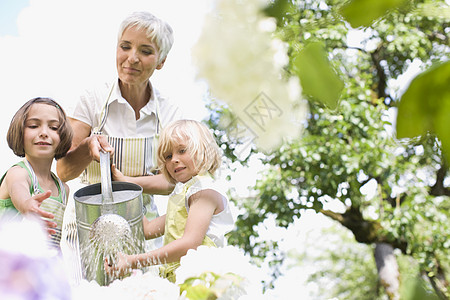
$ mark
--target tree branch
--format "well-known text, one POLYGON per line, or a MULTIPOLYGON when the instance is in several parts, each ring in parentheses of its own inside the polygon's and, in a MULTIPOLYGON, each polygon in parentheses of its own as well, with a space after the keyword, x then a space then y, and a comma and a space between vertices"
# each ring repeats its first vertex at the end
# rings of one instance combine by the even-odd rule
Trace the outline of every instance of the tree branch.
POLYGON ((450 190, 449 188, 444 186, 444 181, 447 176, 447 166, 444 164, 437 170, 436 175, 436 181, 434 185, 430 188, 430 194, 434 196, 450 196, 450 190))
POLYGON ((382 59, 381 54, 381 53, 383 49, 383 45, 381 44, 371 53, 370 53, 372 61, 374 65, 376 70, 377 80, 376 91, 378 95, 378 98, 390 98, 390 96, 386 94, 387 81, 387 77, 385 73, 384 69, 381 64, 382 59))
POLYGON ((381 233, 382 228, 379 222, 365 219, 358 207, 350 206, 346 212, 342 214, 327 210, 320 210, 321 213, 330 218, 338 222, 348 229, 354 234, 356 241, 366 244, 381 243, 387 243, 401 250, 404 254, 406 251, 407 245, 406 241, 399 239, 394 240, 386 235, 381 233))

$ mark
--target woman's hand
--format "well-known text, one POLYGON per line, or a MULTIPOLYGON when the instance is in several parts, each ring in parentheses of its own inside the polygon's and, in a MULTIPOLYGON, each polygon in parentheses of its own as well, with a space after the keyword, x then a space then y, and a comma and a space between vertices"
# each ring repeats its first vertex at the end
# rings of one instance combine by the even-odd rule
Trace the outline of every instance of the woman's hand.
POLYGON ((91 127, 87 124, 81 121, 75 119, 69 118, 74 134, 71 148, 65 156, 57 160, 56 167, 57 173, 61 180, 65 182, 73 179, 79 176, 93 160, 100 161, 99 151, 102 149, 113 155, 114 151, 108 142, 106 136, 96 135, 91 135, 91 127))
POLYGON ((104 263, 104 267, 105 271, 109 276, 113 276, 115 278, 120 278, 130 273, 131 273, 132 269, 131 262, 131 255, 123 254, 125 253, 118 252, 116 255, 115 259, 110 259, 112 258, 105 257, 104 263))
POLYGON ((93 135, 87 138, 87 142, 89 150, 90 157, 94 160, 98 162, 100 161, 100 150, 104 150, 105 152, 109 152, 112 158, 114 152, 114 148, 108 143, 106 136, 98 135, 93 135))

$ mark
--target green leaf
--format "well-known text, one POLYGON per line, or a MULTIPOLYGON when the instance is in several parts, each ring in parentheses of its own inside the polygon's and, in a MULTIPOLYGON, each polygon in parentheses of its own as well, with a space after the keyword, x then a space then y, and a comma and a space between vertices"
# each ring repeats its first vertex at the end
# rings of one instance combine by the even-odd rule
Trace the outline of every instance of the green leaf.
POLYGON ((449 124, 450 116, 450 60, 428 70, 420 74, 413 80, 408 88, 401 98, 398 110, 397 121, 397 137, 400 138, 414 137, 422 135, 429 131, 434 132, 442 142, 442 147, 449 161, 450 161, 450 128, 449 124))
POLYGON ((390 10, 400 7, 408 1, 405 0, 353 0, 341 8, 340 12, 341 14, 347 22, 349 22, 352 27, 355 28, 362 26, 370 26, 374 20, 378 19, 384 15, 390 10))
POLYGON ((276 20, 278 25, 281 25, 283 19, 286 15, 288 13, 293 10, 293 6, 290 0, 276 0, 272 2, 262 11, 269 17, 274 17, 276 20))
POLYGON ((200 284, 196 284, 198 285, 188 287, 184 290, 186 290, 186 298, 192 300, 202 300, 206 299, 210 300, 217 299, 217 296, 209 289, 204 285, 200 284))
POLYGON ((307 45, 293 60, 294 66, 294 70, 299 78, 302 86, 303 92, 332 109, 336 108, 344 85, 342 81, 333 69, 328 59, 324 47, 321 43, 315 42, 307 45))

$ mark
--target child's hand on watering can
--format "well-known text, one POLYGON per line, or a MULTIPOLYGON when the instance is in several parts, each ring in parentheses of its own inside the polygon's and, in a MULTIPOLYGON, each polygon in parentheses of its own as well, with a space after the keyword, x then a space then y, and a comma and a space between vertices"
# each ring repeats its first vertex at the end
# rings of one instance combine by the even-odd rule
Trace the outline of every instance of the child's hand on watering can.
POLYGON ((113 181, 124 181, 124 182, 128 181, 127 178, 127 176, 123 175, 123 174, 120 170, 119 171, 113 163, 111 166, 111 176, 113 181))

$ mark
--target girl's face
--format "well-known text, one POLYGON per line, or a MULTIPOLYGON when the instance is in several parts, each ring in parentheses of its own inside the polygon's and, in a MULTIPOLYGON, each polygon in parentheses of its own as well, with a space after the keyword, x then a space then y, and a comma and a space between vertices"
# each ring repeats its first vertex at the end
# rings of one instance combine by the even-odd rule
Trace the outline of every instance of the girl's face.
POLYGON ((55 151, 60 142, 58 130, 60 126, 59 115, 56 107, 42 103, 36 103, 31 106, 25 123, 24 132, 24 149, 26 156, 40 158, 53 158, 55 154, 55 151))
POLYGON ((164 154, 165 160, 165 166, 169 174, 178 182, 185 183, 198 174, 198 172, 195 168, 194 163, 189 152, 187 150, 185 145, 177 143, 174 143, 173 148, 169 152, 164 154))
POLYGON ((134 26, 128 28, 123 32, 122 36, 117 45, 116 62, 118 74, 121 81, 126 84, 147 84, 147 81, 156 69, 161 69, 163 65, 163 62, 158 64, 159 56, 159 51, 154 42, 149 39, 143 29, 138 29, 134 26))

